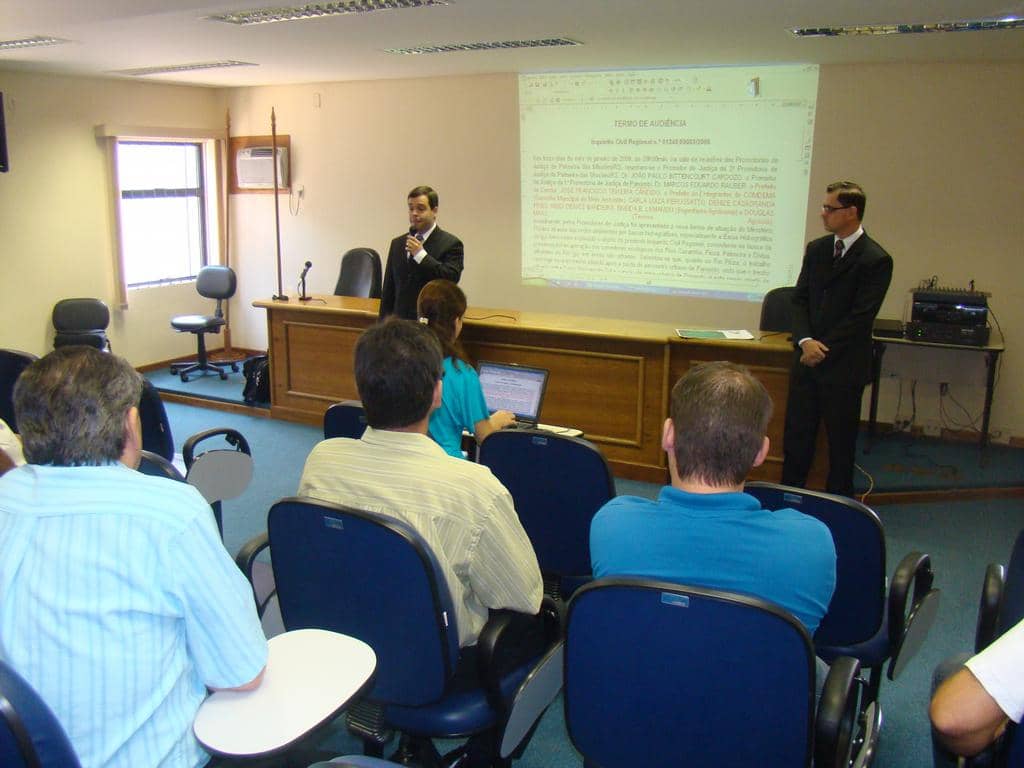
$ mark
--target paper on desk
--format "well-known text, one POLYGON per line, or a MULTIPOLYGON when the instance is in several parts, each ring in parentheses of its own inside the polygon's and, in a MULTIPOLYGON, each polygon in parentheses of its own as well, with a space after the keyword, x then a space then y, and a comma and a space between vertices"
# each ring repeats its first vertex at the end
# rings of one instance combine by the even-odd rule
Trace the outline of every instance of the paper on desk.
POLYGON ((732 330, 711 330, 689 329, 676 329, 676 333, 680 338, 691 339, 720 339, 743 340, 750 340, 754 338, 750 332, 742 329, 732 330))

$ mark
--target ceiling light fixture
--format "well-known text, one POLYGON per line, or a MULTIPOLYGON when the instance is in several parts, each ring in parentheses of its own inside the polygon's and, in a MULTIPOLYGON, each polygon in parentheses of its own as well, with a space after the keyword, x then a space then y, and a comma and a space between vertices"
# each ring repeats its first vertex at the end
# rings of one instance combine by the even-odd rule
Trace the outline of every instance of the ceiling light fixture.
POLYGON ((797 37, 835 37, 839 36, 916 34, 942 32, 997 31, 1020 29, 1024 28, 1024 19, 1013 17, 997 19, 965 20, 959 21, 913 24, 869 25, 858 25, 839 27, 798 28, 790 30, 797 37))
POLYGON ((365 13, 377 11, 426 7, 445 6, 451 4, 450 0, 348 0, 344 2, 315 3, 291 8, 273 7, 231 12, 207 16, 207 20, 223 22, 238 25, 249 25, 327 17, 332 16, 365 13))
POLYGON ((210 69, 249 66, 259 66, 254 63, 231 60, 224 60, 220 61, 201 62, 177 65, 147 67, 112 71, 112 74, 117 74, 133 76, 143 76, 159 74, 176 73, 210 69))
POLYGON ((69 40, 48 36, 41 36, 37 35, 28 38, 0 41, 0 51, 17 50, 28 48, 50 46, 72 42, 69 40))
POLYGON ((394 48, 384 49, 387 53, 403 55, 409 55, 504 49, 539 48, 565 46, 580 46, 584 43, 567 38, 548 38, 544 39, 465 43, 457 43, 417 46, 408 48, 394 48))

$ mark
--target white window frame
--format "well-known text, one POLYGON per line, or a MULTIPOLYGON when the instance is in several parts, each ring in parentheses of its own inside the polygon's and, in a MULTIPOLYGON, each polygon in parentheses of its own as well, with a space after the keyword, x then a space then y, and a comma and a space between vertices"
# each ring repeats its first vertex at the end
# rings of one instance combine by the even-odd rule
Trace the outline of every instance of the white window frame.
POLYGON ((202 148, 202 170, 203 174, 206 264, 224 263, 224 175, 222 167, 225 155, 226 131, 217 129, 207 130, 160 128, 141 128, 103 125, 96 128, 96 136, 106 142, 107 149, 112 229, 113 254, 116 300, 121 308, 127 308, 130 291, 143 290, 157 286, 192 281, 195 277, 186 277, 128 287, 125 277, 125 255, 122 237, 121 205, 122 193, 118 181, 118 142, 175 143, 199 144, 202 148))

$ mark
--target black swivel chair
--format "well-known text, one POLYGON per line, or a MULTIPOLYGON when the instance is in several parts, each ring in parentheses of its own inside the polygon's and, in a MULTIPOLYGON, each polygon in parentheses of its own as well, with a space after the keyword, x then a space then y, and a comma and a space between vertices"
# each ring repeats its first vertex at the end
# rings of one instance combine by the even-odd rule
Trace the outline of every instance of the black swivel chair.
POLYGON ((790 333, 792 329, 792 299, 796 287, 778 287, 769 291, 763 298, 759 326, 759 330, 765 332, 790 333))
POLYGON ((198 371, 202 373, 209 371, 217 372, 222 380, 227 378, 227 368, 238 372, 237 362, 216 362, 209 360, 204 337, 209 333, 218 333, 225 324, 222 303, 234 295, 237 283, 235 273, 227 266, 213 265, 202 268, 196 278, 196 290, 202 297, 216 299, 216 307, 213 315, 187 315, 172 317, 171 324, 176 331, 194 333, 197 338, 197 359, 194 361, 171 363, 171 373, 178 374, 183 382, 188 382, 188 374, 198 371))
POLYGON ((836 658, 827 676, 819 703, 815 709, 815 657, 810 635, 794 617, 768 601, 729 592, 635 578, 604 578, 583 586, 569 602, 565 646, 564 708, 569 737, 589 768, 675 768, 679 766, 713 766, 717 768, 808 768, 813 760, 816 768, 849 768, 852 749, 857 745, 856 766, 865 765, 878 732, 857 732, 858 695, 856 659, 836 658))
POLYGON ((323 429, 325 439, 340 437, 359 439, 365 430, 367 425, 365 414, 360 401, 354 400, 347 400, 329 406, 324 415, 323 429))
POLYGON ((568 597, 579 586, 592 578, 589 544, 590 523, 597 511, 615 495, 614 479, 605 458, 596 445, 584 439, 555 434, 547 431, 523 429, 494 431, 480 444, 478 461, 489 468, 511 494, 524 529, 532 542, 545 583, 545 593, 557 598, 568 597))
POLYGON ((13 393, 15 384, 22 371, 38 358, 34 355, 16 350, 0 349, 0 417, 14 432, 18 432, 13 405, 13 393))
POLYGON ((63 728, 52 711, 27 681, 23 678, 6 662, 0 661, 0 764, 6 768, 81 768, 80 763, 63 728))
POLYGON ((139 411, 142 433, 143 449, 159 455, 169 461, 173 461, 175 453, 174 443, 168 416, 158 390, 147 379, 143 379, 143 387, 139 407, 139 411))
POLYGON ((333 295, 369 298, 380 298, 382 286, 382 275, 381 258, 375 250, 368 248, 355 248, 346 252, 342 258, 339 276, 333 295))
POLYGON ((72 345, 85 345, 94 347, 103 351, 110 351, 110 345, 106 332, 110 319, 109 309, 101 300, 93 298, 73 298, 59 301, 54 307, 52 313, 52 322, 55 329, 54 348, 72 345))
MULTIPOLYGON (((552 638, 545 654, 498 675, 493 660, 502 658, 503 637, 513 628, 509 612, 492 615, 476 645, 480 685, 456 684, 455 673, 461 657, 454 608, 446 580, 430 547, 413 528, 394 518, 306 498, 286 498, 274 504, 268 515, 268 533, 251 541, 237 558, 245 573, 259 551, 269 543, 281 612, 286 629, 320 628, 353 636, 369 644, 378 656, 374 688, 348 711, 348 728, 362 738, 367 754, 380 756, 393 731, 402 734, 402 751, 415 756, 422 768, 459 765, 459 750, 442 759, 431 742, 431 738, 462 738, 481 733, 500 755, 502 734, 507 732, 518 688, 543 675, 543 668, 561 653, 558 641, 552 638)), ((538 709, 521 733, 527 733, 544 708, 538 709)), ((549 637, 558 635, 557 616, 549 627, 549 637)), ((510 764, 507 759, 497 759, 494 766, 510 764)), ((558 690, 549 691, 545 707, 558 690)))
MULTIPOLYGON (((836 587, 829 608, 814 635, 816 653, 828 663, 840 655, 856 658, 863 669, 871 670, 864 704, 877 702, 884 668, 888 679, 894 680, 916 654, 935 620, 938 608, 939 591, 932 588, 933 578, 929 555, 918 552, 907 553, 897 566, 889 583, 886 568, 886 551, 884 530, 878 516, 869 507, 850 498, 763 482, 746 483, 745 492, 755 496, 766 509, 792 508, 819 519, 831 532, 837 555, 836 587)), ((878 705, 873 712, 881 722, 881 709, 878 705)))

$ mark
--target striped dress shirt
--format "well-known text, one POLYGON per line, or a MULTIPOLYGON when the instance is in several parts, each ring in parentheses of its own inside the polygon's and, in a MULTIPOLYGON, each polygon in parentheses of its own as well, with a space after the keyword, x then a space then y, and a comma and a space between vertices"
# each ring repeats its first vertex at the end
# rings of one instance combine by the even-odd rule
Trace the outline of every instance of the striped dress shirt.
POLYGON ((250 588, 221 543, 209 505, 192 486, 142 474, 119 464, 96 467, 23 466, 0 477, 0 654, 32 684, 56 714, 85 768, 157 766, 164 768, 196 768, 210 760, 192 734, 192 722, 208 687, 235 687, 253 680, 266 663, 267 651, 250 588))
POLYGON ((440 446, 424 434, 368 429, 360 440, 336 438, 319 442, 307 459, 299 487, 298 494, 399 518, 420 533, 435 554, 452 594, 461 648, 475 643, 492 607, 536 615, 542 601, 543 585, 535 553, 515 511, 511 495, 486 467, 447 455, 440 446))

